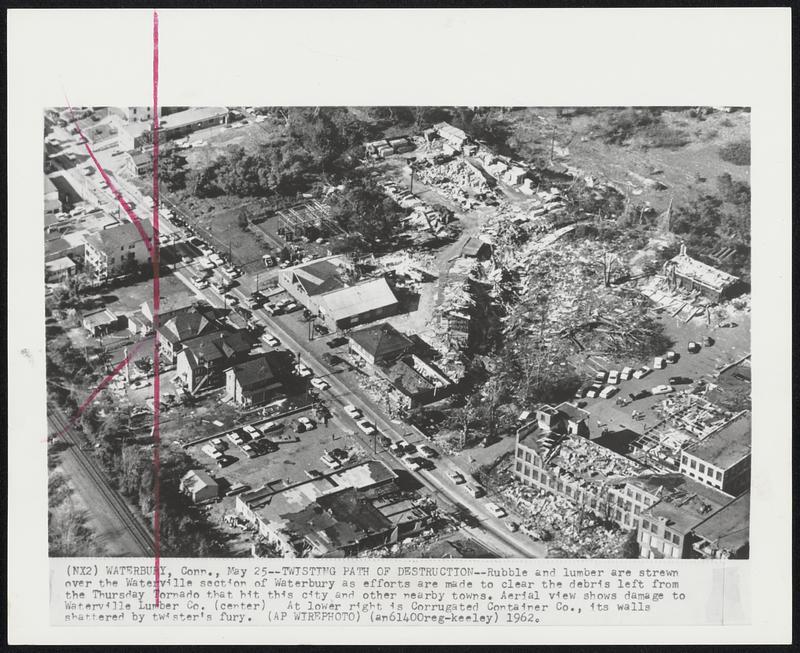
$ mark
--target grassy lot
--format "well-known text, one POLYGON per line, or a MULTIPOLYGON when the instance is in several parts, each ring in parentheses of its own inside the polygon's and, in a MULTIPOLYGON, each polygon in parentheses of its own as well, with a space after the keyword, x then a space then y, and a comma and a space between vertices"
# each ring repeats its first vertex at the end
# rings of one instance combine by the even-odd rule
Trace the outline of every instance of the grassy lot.
POLYGON ((662 113, 663 131, 677 135, 676 142, 687 141, 686 145, 674 147, 654 147, 645 130, 623 145, 605 143, 599 137, 597 126, 620 109, 595 109, 588 113, 558 117, 556 108, 528 108, 504 114, 513 134, 509 143, 525 158, 548 157, 555 135, 554 160, 581 169, 588 174, 604 177, 629 189, 637 202, 649 202, 657 210, 665 210, 671 198, 678 204, 699 193, 716 191, 716 178, 727 171, 734 180, 749 181, 749 166, 739 166, 721 160, 718 149, 728 143, 750 139, 750 114, 745 112, 723 113, 717 112, 704 116, 703 120, 690 116, 688 111, 666 111, 662 113), (667 186, 666 190, 649 190, 631 173, 656 180, 667 186))

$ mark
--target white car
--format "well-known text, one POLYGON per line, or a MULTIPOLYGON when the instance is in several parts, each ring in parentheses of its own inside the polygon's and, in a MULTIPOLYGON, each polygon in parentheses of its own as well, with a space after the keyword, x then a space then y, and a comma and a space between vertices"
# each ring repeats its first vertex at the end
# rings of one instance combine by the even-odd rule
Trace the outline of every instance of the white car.
POLYGON ((302 423, 305 426, 306 430, 311 430, 315 428, 316 424, 311 420, 307 417, 303 416, 303 417, 298 418, 298 422, 302 423))
POLYGON ((251 425, 244 425, 243 430, 253 438, 257 438, 260 437, 261 433, 258 429, 251 425))
POLYGON ((611 385, 618 385, 620 378, 620 374, 618 370, 611 370, 609 373, 607 383, 611 385))
POLYGON ((198 289, 202 290, 208 288, 210 284, 209 284, 208 280, 204 279, 197 279, 199 280, 195 281, 195 285, 198 289))
POLYGON ((281 343, 275 336, 270 333, 265 331, 261 337, 262 341, 269 345, 273 347, 278 347, 281 343))
POLYGON ((263 432, 268 432, 278 430, 283 426, 281 422, 271 421, 261 424, 260 429, 263 432))
POLYGON ((136 389, 138 389, 146 387, 150 385, 150 381, 147 379, 140 379, 135 381, 131 384, 131 388, 136 389))
POLYGON ((296 373, 303 378, 311 377, 313 373, 309 367, 302 363, 299 363, 295 368, 296 373))
POLYGON ((600 392, 599 397, 603 399, 607 399, 611 397, 619 391, 618 387, 611 385, 607 386, 600 392))
POLYGON ((427 445, 421 445, 419 448, 419 453, 426 458, 431 459, 437 457, 437 452, 433 449, 427 445))
POLYGON ((406 466, 413 471, 419 471, 421 468, 420 464, 415 459, 413 455, 407 455, 402 458, 402 463, 406 466))
POLYGON ((490 513, 497 518, 501 518, 506 516, 507 512, 503 508, 492 502, 488 502, 484 505, 490 513))
POLYGON ((243 443, 243 441, 239 435, 239 434, 234 432, 228 434, 227 437, 230 442, 237 446, 243 443))
POLYGON ((311 378, 310 384, 317 389, 322 391, 326 390, 330 387, 327 382, 319 378, 311 378))
POLYGON ((625 366, 622 370, 620 374, 620 376, 621 380, 625 380, 626 381, 631 379, 633 375, 633 369, 630 367, 625 366))
POLYGON ((227 449, 227 444, 220 438, 215 438, 211 440, 211 445, 212 445, 219 451, 223 451, 227 449))
POLYGON ((643 366, 635 371, 633 375, 634 378, 639 379, 643 378, 649 374, 652 370, 647 366, 643 366))
POLYGON ((653 369, 662 369, 666 366, 666 362, 664 358, 660 357, 655 357, 654 360, 653 365, 653 369))
POLYGON ((663 394, 667 394, 673 392, 674 388, 670 385, 659 385, 652 388, 650 392, 654 395, 663 394))
POLYGON ((366 419, 360 419, 356 423, 359 429, 367 435, 371 435, 377 432, 376 428, 366 419))
POLYGON ((356 408, 353 404, 347 404, 343 409, 346 414, 350 417, 354 419, 360 418, 362 414, 360 410, 356 408))
POLYGON ((229 304, 233 306, 239 305, 239 301, 237 297, 230 293, 226 293, 224 296, 225 301, 229 304))

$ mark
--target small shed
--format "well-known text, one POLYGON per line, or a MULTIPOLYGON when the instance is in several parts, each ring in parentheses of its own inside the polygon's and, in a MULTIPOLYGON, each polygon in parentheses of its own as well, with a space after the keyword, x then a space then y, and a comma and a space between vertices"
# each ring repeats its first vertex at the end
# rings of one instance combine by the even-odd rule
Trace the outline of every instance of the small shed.
POLYGON ((181 491, 191 498, 194 503, 199 503, 219 497, 219 484, 208 473, 203 470, 198 469, 196 470, 191 470, 184 475, 181 480, 181 491))

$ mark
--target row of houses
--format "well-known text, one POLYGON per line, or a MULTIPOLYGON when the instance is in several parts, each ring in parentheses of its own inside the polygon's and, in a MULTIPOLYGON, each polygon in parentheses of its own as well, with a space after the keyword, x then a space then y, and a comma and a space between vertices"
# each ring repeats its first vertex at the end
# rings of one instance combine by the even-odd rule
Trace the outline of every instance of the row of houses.
POLYGON ((685 450, 679 472, 663 472, 608 449, 594 440, 589 427, 589 413, 568 402, 557 406, 544 406, 537 411, 535 419, 518 428, 515 455, 514 474, 518 480, 541 490, 567 498, 579 508, 614 522, 622 529, 635 532, 642 558, 746 557, 749 551, 749 477, 751 432, 749 415, 739 416, 685 450))

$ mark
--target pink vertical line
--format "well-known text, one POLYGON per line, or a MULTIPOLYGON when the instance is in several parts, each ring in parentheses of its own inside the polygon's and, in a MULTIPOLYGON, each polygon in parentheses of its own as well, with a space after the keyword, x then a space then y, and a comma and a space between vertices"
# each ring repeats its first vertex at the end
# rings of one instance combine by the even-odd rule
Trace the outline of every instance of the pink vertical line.
POLYGON ((153 414, 154 466, 154 497, 155 509, 153 526, 154 530, 155 582, 155 604, 159 607, 160 601, 160 470, 161 465, 160 456, 160 361, 159 338, 160 282, 159 276, 160 256, 158 162, 159 147, 158 74, 158 14, 154 10, 153 17, 153 201, 153 247, 152 254, 153 276, 154 376, 154 410, 153 414))

